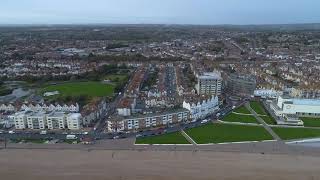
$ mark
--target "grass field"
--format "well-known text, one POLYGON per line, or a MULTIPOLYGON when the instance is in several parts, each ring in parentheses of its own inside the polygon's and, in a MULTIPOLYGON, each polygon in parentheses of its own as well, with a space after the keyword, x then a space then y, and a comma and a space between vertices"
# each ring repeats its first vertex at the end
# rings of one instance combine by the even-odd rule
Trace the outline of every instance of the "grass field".
POLYGON ((199 144, 216 143, 230 142, 253 141, 271 140, 273 138, 272 137, 263 127, 253 126, 236 125, 222 124, 217 123, 215 124, 211 124, 186 130, 186 132, 193 140, 199 144))
POLYGON ((263 104, 262 106, 261 102, 255 101, 251 101, 250 103, 250 107, 258 114, 263 115, 267 115, 267 114, 264 109, 263 104))
POLYGON ((95 97, 110 96, 113 94, 114 90, 114 86, 112 85, 107 84, 103 84, 99 82, 95 82, 92 81, 88 82, 74 82, 59 84, 55 85, 51 85, 44 87, 41 91, 41 93, 53 91, 59 91, 60 94, 53 97, 64 96, 75 96, 86 95, 90 97, 95 97))
POLYGON ((279 135, 280 138, 284 140, 299 139, 311 138, 320 137, 320 129, 301 128, 284 128, 274 127, 272 128, 275 133, 279 135))
POLYGON ((304 126, 307 127, 320 127, 320 118, 314 118, 304 117, 299 118, 304 122, 304 126))
POLYGON ((231 113, 227 115, 221 120, 228 122, 235 122, 250 123, 259 123, 255 118, 254 116, 250 115, 242 115, 231 113))
POLYGON ((260 116, 267 124, 274 125, 276 124, 275 120, 270 116, 268 115, 266 116, 260 116))
POLYGON ((125 81, 127 81, 128 77, 128 75, 126 74, 111 74, 113 75, 108 75, 104 76, 104 79, 102 80, 109 80, 114 83, 119 83, 125 81))
POLYGON ((262 102, 256 101, 252 101, 250 102, 250 106, 257 114, 261 115, 265 115, 264 116, 260 116, 267 124, 271 124, 272 125, 276 124, 276 123, 272 116, 269 115, 266 111, 261 103, 262 102))
POLYGON ((184 137, 180 132, 176 132, 174 133, 170 133, 156 136, 148 137, 137 138, 135 143, 138 144, 190 144, 184 137))
POLYGON ((246 114, 251 114, 251 113, 245 106, 241 106, 241 107, 235 109, 234 112, 246 114))

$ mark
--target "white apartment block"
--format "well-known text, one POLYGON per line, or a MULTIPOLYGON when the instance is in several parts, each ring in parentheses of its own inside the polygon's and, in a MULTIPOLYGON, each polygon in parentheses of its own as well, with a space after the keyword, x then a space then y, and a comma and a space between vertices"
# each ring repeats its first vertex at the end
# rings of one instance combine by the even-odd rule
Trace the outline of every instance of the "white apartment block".
POLYGON ((201 75, 198 75, 198 82, 196 86, 196 87, 198 94, 202 95, 202 94, 218 96, 221 95, 222 81, 221 73, 219 72, 206 72, 201 75))
POLYGON ((46 118, 46 114, 43 112, 30 112, 26 114, 27 118, 27 125, 29 129, 46 129, 46 125, 47 123, 46 118))
POLYGON ((56 129, 62 129, 79 130, 81 127, 82 122, 82 118, 80 113, 72 113, 66 114, 63 112, 52 112, 48 113, 41 111, 34 111, 36 112, 30 111, 21 111, 11 115, 14 120, 14 124, 16 129, 51 129, 49 130, 56 129))
POLYGON ((77 130, 81 128, 81 114, 79 113, 70 113, 72 114, 68 114, 67 117, 67 125, 68 129, 73 130, 77 130))
POLYGON ((47 115, 47 123, 48 129, 65 129, 67 124, 66 119, 67 118, 65 113, 61 112, 53 112, 47 115))
POLYGON ((18 112, 14 114, 13 117, 16 130, 17 129, 26 129, 27 127, 27 121, 26 112, 18 112))

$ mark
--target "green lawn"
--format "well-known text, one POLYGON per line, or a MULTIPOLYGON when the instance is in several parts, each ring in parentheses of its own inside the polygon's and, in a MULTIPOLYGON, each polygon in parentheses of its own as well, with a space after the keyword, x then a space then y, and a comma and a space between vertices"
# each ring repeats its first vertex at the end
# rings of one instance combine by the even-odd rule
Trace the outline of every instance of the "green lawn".
POLYGON ((267 114, 264 109, 263 104, 262 106, 261 102, 255 101, 251 101, 250 103, 250 107, 258 114, 263 115, 267 115, 267 114))
POLYGON ((60 94, 55 96, 56 97, 61 96, 65 97, 66 96, 75 96, 86 95, 90 97, 99 97, 108 96, 112 95, 114 91, 114 87, 113 85, 105 84, 99 82, 95 82, 91 81, 89 82, 74 82, 59 84, 55 85, 51 85, 44 87, 41 91, 42 95, 45 92, 55 91, 59 91, 60 94))
POLYGON ((138 144, 190 144, 184 137, 180 132, 176 132, 174 133, 170 133, 156 136, 148 137, 137 138, 135 143, 138 144))
POLYGON ((242 115, 231 113, 227 115, 221 120, 228 122, 235 122, 250 123, 259 123, 255 118, 253 115, 242 115))
POLYGON ((269 140, 273 139, 271 135, 262 127, 256 126, 233 125, 227 124, 221 124, 217 123, 215 124, 211 124, 186 130, 186 132, 193 140, 199 144, 216 143, 233 142, 252 141, 256 141, 269 140))
POLYGON ((236 108, 234 111, 234 112, 246 114, 251 114, 251 112, 244 106, 243 106, 236 108))
POLYGON ((284 140, 299 139, 311 138, 320 137, 320 129, 301 128, 286 128, 274 127, 272 128, 275 133, 279 135, 280 138, 284 140))
POLYGON ((273 119, 274 118, 268 115, 266 116, 260 116, 267 124, 274 125, 276 124, 275 120, 273 119))
POLYGON ((124 81, 127 81, 128 79, 128 75, 126 74, 111 74, 113 75, 108 75, 104 76, 103 80, 109 80, 114 83, 120 83, 124 81))
POLYGON ((307 127, 320 127, 320 118, 316 118, 304 117, 300 117, 300 119, 304 122, 304 126, 307 127))
POLYGON ((262 102, 256 101, 251 101, 250 104, 250 106, 257 114, 262 115, 267 115, 265 116, 259 116, 268 124, 276 124, 276 123, 272 116, 269 115, 265 110, 262 104, 260 103, 262 102))

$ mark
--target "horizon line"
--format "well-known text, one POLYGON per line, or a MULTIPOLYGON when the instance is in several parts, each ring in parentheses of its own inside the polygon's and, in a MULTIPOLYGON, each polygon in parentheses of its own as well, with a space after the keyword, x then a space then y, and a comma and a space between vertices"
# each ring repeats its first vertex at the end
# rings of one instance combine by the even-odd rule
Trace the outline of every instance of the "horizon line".
POLYGON ((312 22, 308 23, 260 23, 238 24, 204 24, 184 23, 4 23, 0 23, 0 26, 4 27, 5 26, 69 26, 67 25, 76 26, 81 26, 100 25, 154 25, 173 26, 221 26, 263 26, 282 25, 320 25, 320 22, 312 22))

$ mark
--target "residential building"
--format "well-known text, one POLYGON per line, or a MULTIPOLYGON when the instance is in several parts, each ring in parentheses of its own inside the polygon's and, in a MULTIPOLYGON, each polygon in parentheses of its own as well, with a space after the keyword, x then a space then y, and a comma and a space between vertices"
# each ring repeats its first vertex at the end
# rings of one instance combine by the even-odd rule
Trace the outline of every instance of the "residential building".
POLYGON ((1 104, 0 107, 0 111, 14 111, 17 109, 13 106, 15 105, 9 104, 1 104))
POLYGON ((81 128, 81 126, 82 118, 80 113, 71 113, 67 115, 67 125, 68 129, 73 130, 77 130, 81 128))
POLYGON ((18 112, 13 115, 14 122, 16 130, 17 129, 26 129, 27 127, 27 119, 26 112, 24 111, 20 111, 22 112, 18 112))
POLYGON ((282 91, 278 91, 271 89, 257 89, 255 90, 254 91, 254 96, 264 98, 276 98, 281 95, 283 95, 283 92, 282 91))
POLYGON ((208 95, 218 96, 221 95, 222 80, 221 73, 216 71, 214 72, 206 72, 201 75, 198 75, 198 82, 196 85, 196 87, 198 94, 203 95, 203 94, 208 95))
POLYGON ((46 103, 40 104, 34 104, 30 103, 28 104, 23 104, 20 108, 21 111, 55 111, 72 112, 79 112, 79 107, 78 103, 72 104, 62 104, 64 105, 56 104, 44 104, 46 103))
POLYGON ((242 75, 234 73, 232 74, 230 74, 227 78, 227 91, 233 95, 240 96, 252 96, 254 93, 255 88, 256 90, 256 80, 254 76, 246 75, 242 75))
POLYGON ((190 112, 190 118, 193 120, 197 120, 205 118, 214 112, 219 109, 219 101, 217 96, 214 96, 210 97, 203 99, 200 98, 194 99, 185 100, 183 103, 183 108, 188 109, 190 112))
POLYGON ((99 119, 105 116, 106 108, 107 110, 107 105, 105 99, 96 99, 83 107, 81 112, 82 120, 82 125, 87 126, 87 127, 91 125, 99 119))
POLYGON ((66 114, 63 112, 52 112, 47 115, 47 123, 48 129, 65 129, 67 124, 66 121, 66 114))
POLYGON ((46 114, 43 112, 28 112, 30 113, 26 113, 27 123, 28 128, 31 129, 46 129, 47 123, 46 118, 46 114))
POLYGON ((182 108, 177 108, 179 109, 174 109, 160 113, 155 113, 143 115, 141 114, 137 114, 130 116, 126 117, 120 116, 113 118, 108 121, 108 131, 111 132, 133 131, 134 131, 151 128, 154 127, 164 126, 181 122, 185 122, 190 120, 190 114, 189 110, 182 108))

